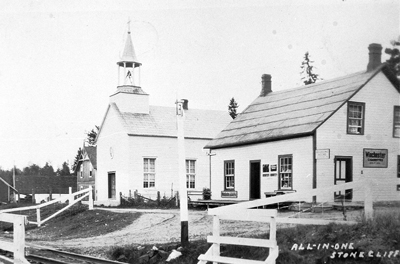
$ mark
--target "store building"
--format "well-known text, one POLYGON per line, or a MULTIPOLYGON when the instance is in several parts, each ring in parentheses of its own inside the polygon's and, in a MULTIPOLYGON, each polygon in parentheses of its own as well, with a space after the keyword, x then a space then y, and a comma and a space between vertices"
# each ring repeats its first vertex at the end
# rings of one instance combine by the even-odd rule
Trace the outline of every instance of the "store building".
MULTIPOLYGON (((225 199, 250 200, 280 193, 297 192, 370 178, 373 183, 373 201, 400 200, 400 106, 399 81, 387 65, 381 63, 381 45, 372 43, 369 47, 369 63, 365 71, 292 89, 274 92, 272 88, 270 75, 262 75, 262 93, 235 119, 212 140, 205 146, 212 154, 212 199, 225 199)), ((340 195, 345 195, 346 199, 356 201, 364 199, 362 190, 346 190, 346 193, 328 194, 313 198, 319 201, 332 201, 340 195)))

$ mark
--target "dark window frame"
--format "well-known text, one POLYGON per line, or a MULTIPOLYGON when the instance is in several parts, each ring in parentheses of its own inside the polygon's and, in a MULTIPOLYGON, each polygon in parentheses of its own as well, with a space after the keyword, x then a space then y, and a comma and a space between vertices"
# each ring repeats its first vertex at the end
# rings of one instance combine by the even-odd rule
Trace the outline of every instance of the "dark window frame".
POLYGON ((398 155, 397 158, 397 178, 400 178, 400 155, 398 155))
POLYGON ((234 191, 235 189, 235 160, 225 160, 224 163, 223 171, 224 179, 224 190, 227 191, 234 191), (227 174, 227 165, 228 163, 232 163, 233 165, 232 170, 233 168, 233 174, 227 174), (227 177, 233 177, 233 187, 227 187, 227 177))
POLYGON ((398 105, 394 106, 393 115, 393 137, 396 138, 400 138, 400 133, 397 137, 395 133, 396 129, 396 111, 400 112, 400 106, 396 106, 398 105))
POLYGON ((278 190, 293 190, 293 177, 294 173, 293 166, 293 154, 287 154, 283 155, 278 155, 278 190), (290 167, 290 172, 283 172, 281 170, 281 159, 283 158, 290 158, 291 160, 290 167), (281 181, 282 174, 288 174, 290 173, 290 187, 282 188, 281 184, 282 180, 281 181))
POLYGON ((349 101, 347 104, 347 118, 346 133, 349 135, 364 135, 365 131, 365 103, 363 102, 359 102, 349 101), (351 105, 360 106, 362 106, 362 117, 361 132, 359 133, 354 133, 349 131, 350 119, 350 107, 351 105))

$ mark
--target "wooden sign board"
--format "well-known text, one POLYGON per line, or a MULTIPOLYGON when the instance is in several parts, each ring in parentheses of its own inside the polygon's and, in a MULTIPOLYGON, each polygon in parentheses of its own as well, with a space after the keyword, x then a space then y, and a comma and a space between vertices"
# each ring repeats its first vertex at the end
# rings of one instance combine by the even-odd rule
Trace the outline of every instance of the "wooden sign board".
POLYGON ((387 168, 388 166, 388 150, 386 149, 374 149, 364 148, 363 151, 363 167, 366 168, 387 168))
POLYGON ((330 157, 330 149, 317 149, 315 153, 316 159, 329 159, 330 157))

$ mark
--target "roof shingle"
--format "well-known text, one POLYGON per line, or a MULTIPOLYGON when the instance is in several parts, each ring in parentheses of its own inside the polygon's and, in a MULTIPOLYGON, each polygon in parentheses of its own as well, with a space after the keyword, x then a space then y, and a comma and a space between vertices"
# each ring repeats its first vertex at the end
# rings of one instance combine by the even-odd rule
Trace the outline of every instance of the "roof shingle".
POLYGON ((319 82, 315 84, 269 93, 265 97, 259 96, 235 119, 212 140, 204 147, 212 149, 262 142, 311 134, 341 106, 347 101, 385 66, 383 65, 374 71, 368 72, 362 72, 349 75, 331 80, 319 82))

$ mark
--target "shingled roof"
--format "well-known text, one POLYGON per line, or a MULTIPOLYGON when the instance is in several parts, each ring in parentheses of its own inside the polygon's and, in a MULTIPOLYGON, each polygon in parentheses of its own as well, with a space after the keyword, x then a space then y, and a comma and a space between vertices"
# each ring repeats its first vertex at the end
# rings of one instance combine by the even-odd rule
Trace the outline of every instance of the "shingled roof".
MULTIPOLYGON (((128 135, 133 136, 147 136, 170 137, 177 138, 176 111, 175 107, 153 106, 149 106, 149 114, 122 112, 120 111, 115 103, 111 103, 109 107, 117 111, 117 113, 128 135)), ((227 111, 204 110, 196 109, 185 110, 184 134, 185 138, 200 139, 204 139, 209 140, 213 138, 228 124, 231 119, 227 111)))
POLYGON ((398 82, 389 71, 384 64, 373 71, 367 72, 361 72, 330 80, 319 82, 315 84, 269 93, 265 96, 259 96, 235 119, 212 140, 204 148, 214 149, 270 141, 303 136, 310 135, 332 115, 379 72, 383 71, 398 90, 398 82))
POLYGON ((97 169, 97 147, 95 146, 84 146, 84 150, 85 150, 92 165, 94 169, 97 169))

